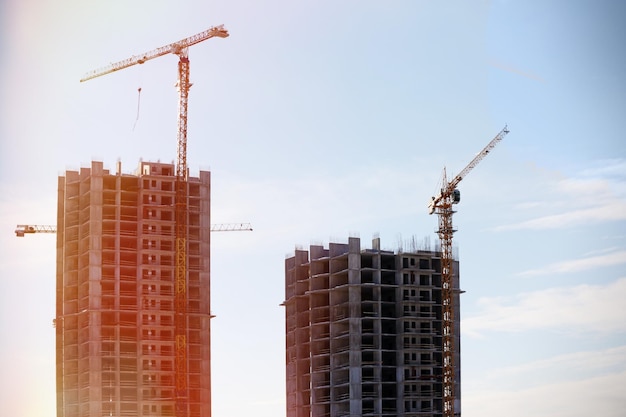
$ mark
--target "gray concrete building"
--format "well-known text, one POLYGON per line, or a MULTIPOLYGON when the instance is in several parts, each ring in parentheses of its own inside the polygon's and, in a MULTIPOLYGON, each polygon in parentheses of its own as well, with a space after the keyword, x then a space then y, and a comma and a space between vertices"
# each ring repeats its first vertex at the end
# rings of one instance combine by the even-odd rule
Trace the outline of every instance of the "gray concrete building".
MULTIPOLYGON (((370 249, 361 249, 360 238, 349 238, 348 244, 330 243, 328 249, 314 244, 308 250, 298 250, 285 261, 286 373, 286 417, 397 416, 412 417, 433 417, 442 415, 442 357, 441 252, 425 250, 403 251, 381 251, 379 239, 374 239, 370 249)), ((455 320, 456 412, 460 415, 459 275, 456 271, 454 278, 456 316, 455 320)), ((458 261, 453 269, 458 272, 458 261)))
MULTIPOLYGON (((175 293, 175 168, 173 164, 141 162, 135 175, 122 174, 120 163, 113 174, 99 162, 92 162, 91 167, 65 173, 58 182, 56 318, 56 353, 57 417, 128 417, 173 416, 175 412, 175 339, 174 335, 175 293)), ((188 180, 188 233, 186 253, 187 331, 186 406, 189 417, 209 417, 211 412, 210 325, 210 172, 202 172, 188 180)))

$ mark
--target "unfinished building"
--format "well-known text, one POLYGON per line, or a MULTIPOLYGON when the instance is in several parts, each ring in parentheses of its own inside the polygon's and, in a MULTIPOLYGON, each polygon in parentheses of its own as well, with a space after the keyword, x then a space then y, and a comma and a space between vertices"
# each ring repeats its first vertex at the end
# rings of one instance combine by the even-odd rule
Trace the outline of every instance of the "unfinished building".
MULTIPOLYGON (((381 250, 379 238, 373 240, 371 249, 361 250, 359 238, 350 238, 347 244, 330 243, 327 250, 322 246, 310 246, 309 250, 298 250, 285 261, 286 362, 286 399, 287 417, 394 416, 416 417, 434 417, 442 415, 442 355, 441 252, 416 250, 410 252, 381 250)), ((456 401, 460 403, 459 279, 456 271, 453 281, 455 312, 456 401)), ((458 272, 458 261, 453 269, 458 272)), ((455 409, 460 414, 460 405, 455 409)))
MULTIPOLYGON (((119 162, 115 173, 111 173, 99 162, 92 162, 91 167, 65 173, 58 182, 56 318, 56 359, 57 417, 94 417, 113 416, 126 417, 175 416, 175 339, 174 335, 175 293, 175 169, 173 164, 140 162, 138 170, 134 175, 122 174, 119 162)), ((193 417, 209 417, 211 412, 210 341, 210 173, 202 171, 187 181, 188 235, 186 252, 187 330, 186 414, 193 417)))

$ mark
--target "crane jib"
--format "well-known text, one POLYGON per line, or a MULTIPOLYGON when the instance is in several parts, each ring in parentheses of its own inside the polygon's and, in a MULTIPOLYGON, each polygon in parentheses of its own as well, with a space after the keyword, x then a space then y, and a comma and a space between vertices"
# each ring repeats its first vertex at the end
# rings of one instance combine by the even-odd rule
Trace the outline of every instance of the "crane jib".
POLYGON ((149 60, 168 54, 179 54, 188 47, 196 44, 213 37, 218 37, 225 38, 230 35, 223 25, 219 25, 208 29, 197 34, 181 40, 155 49, 145 53, 133 56, 127 59, 113 63, 107 66, 96 69, 85 74, 79 81, 82 82, 95 78, 135 65, 144 63, 149 60))

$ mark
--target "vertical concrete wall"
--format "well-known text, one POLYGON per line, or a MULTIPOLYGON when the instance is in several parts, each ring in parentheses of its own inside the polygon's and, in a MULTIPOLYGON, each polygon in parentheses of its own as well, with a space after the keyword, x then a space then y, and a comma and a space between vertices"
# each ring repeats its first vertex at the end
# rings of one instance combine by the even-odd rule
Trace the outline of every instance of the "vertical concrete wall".
POLYGON ((63 417, 64 407, 64 388, 63 361, 63 337, 64 333, 63 306, 64 268, 64 256, 65 252, 64 248, 65 232, 65 176, 59 176, 57 186, 57 224, 56 247, 56 302, 54 323, 55 327, 56 389, 56 413, 57 417, 63 417))
MULTIPOLYGON (((56 342, 57 346, 57 417, 101 417, 109 414, 121 417, 172 416, 174 412, 174 249, 174 165, 142 162, 136 175, 123 175, 120 166, 112 176, 100 162, 93 162, 89 168, 66 172, 58 181, 56 342)), ((189 178, 189 238, 187 242, 188 287, 188 400, 190 417, 210 417, 210 173, 201 171, 199 178, 189 178)))

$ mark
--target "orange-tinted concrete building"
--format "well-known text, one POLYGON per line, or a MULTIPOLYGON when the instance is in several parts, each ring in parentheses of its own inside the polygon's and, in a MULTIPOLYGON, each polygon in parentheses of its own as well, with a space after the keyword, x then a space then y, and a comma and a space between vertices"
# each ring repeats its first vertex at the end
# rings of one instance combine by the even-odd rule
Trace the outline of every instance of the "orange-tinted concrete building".
MULTIPOLYGON (((122 174, 120 163, 112 174, 99 162, 92 162, 91 167, 65 173, 58 182, 56 332, 57 417, 127 417, 174 416, 175 410, 175 205, 175 168, 173 164, 141 162, 135 175, 122 174)), ((188 190, 187 287, 187 375, 186 407, 190 417, 211 417, 210 318, 210 173, 201 171, 198 177, 190 177, 187 183, 188 190)))

